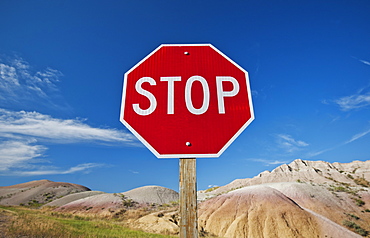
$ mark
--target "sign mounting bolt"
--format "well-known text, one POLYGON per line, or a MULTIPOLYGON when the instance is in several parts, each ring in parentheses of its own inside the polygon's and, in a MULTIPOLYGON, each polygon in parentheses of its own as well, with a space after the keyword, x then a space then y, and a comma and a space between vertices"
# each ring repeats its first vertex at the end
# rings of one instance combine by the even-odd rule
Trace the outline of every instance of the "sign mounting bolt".
POLYGON ((186 51, 186 52, 183 53, 186 55, 190 55, 190 53, 186 51))
POLYGON ((189 142, 186 142, 186 146, 190 147, 191 146, 193 145, 189 142))

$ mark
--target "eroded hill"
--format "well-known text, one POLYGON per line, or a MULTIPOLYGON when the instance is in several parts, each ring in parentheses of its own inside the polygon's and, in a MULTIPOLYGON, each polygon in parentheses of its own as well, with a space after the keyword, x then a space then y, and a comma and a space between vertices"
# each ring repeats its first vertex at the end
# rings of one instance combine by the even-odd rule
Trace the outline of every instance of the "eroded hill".
MULTIPOLYGON (((233 238, 246 237, 285 237, 368 237, 370 230, 370 161, 356 161, 349 163, 331 163, 320 161, 295 160, 291 163, 282 165, 271 171, 265 171, 252 178, 238 179, 224 186, 198 192, 198 224, 200 233, 210 236, 233 238)), ((170 189, 157 186, 147 186, 120 193, 112 194, 94 191, 82 186, 68 183, 57 183, 45 180, 41 180, 7 187, 0 187, 0 204, 7 205, 28 205, 44 203, 55 211, 83 216, 113 218, 118 218, 128 226, 150 232, 168 234, 178 234, 179 217, 177 204, 178 198, 178 193, 170 189)))

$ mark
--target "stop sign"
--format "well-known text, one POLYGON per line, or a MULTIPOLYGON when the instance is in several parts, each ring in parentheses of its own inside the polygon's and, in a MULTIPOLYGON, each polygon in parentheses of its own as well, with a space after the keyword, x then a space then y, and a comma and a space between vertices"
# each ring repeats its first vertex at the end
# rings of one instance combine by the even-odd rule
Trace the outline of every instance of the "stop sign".
POLYGON ((120 119, 123 124, 159 158, 187 158, 218 157, 254 119, 253 109, 249 84, 248 73, 216 48, 210 44, 172 44, 160 46, 124 74, 124 79, 120 119))

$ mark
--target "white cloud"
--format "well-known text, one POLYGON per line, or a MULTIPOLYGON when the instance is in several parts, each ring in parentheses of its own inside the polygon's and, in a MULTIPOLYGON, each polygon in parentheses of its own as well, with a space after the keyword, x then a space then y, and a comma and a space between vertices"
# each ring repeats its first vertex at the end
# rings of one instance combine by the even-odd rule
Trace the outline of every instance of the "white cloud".
POLYGON ((90 169, 102 166, 101 164, 91 163, 85 163, 66 169, 55 168, 51 166, 42 166, 45 163, 44 154, 48 147, 39 144, 44 141, 48 143, 103 143, 106 145, 137 145, 137 140, 130 134, 119 130, 91 127, 82 120, 74 119, 60 119, 56 118, 36 112, 27 112, 23 111, 17 112, 0 109, 0 175, 12 175, 29 176, 38 175, 67 174, 90 171, 90 169))
POLYGON ((46 166, 44 165, 46 161, 40 158, 44 157, 44 152, 48 149, 44 146, 34 144, 38 141, 34 140, 22 141, 13 140, 0 142, 0 175, 15 176, 27 176, 69 174, 80 172, 88 173, 92 168, 100 167, 104 166, 103 164, 91 163, 86 163, 75 166, 65 170, 48 165, 46 166))
MULTIPOLYGON (((342 111, 347 111, 368 107, 370 104, 370 86, 368 85, 359 89, 357 92, 352 95, 342 97, 338 99, 331 101, 333 102, 339 106, 342 111)), ((365 63, 365 62, 370 64, 370 63, 366 61, 362 61, 365 63)))
POLYGON ((29 171, 14 171, 13 170, 12 175, 25 176, 31 176, 50 175, 57 175, 70 174, 74 173, 79 172, 89 173, 92 168, 100 167, 104 166, 103 164, 91 163, 84 163, 86 164, 81 164, 70 168, 66 170, 57 169, 51 168, 53 169, 46 169, 48 168, 29 171))
POLYGON ((122 131, 114 129, 93 127, 87 124, 86 120, 76 119, 63 119, 57 118, 37 112, 23 111, 11 111, 3 108, 17 108, 26 109, 44 106, 58 111, 69 108, 62 98, 57 85, 63 75, 60 71, 49 67, 39 70, 30 66, 30 64, 18 56, 14 57, 0 58, 0 175, 19 175, 26 176, 37 175, 68 174, 80 172, 88 172, 90 169, 102 166, 101 164, 91 163, 86 163, 68 168, 57 168, 46 163, 51 163, 45 159, 44 153, 48 148, 42 143, 56 143, 60 144, 73 143, 102 143, 106 145, 130 145, 137 146, 137 140, 132 134, 122 131))
POLYGON ((46 147, 39 145, 34 145, 34 141, 31 140, 27 141, 8 141, 0 142, 0 171, 7 171, 13 168, 22 168, 26 167, 30 162, 36 158, 41 157, 46 149, 46 147))
POLYGON ((370 62, 368 61, 359 59, 359 61, 367 65, 370 65, 370 62))
POLYGON ((351 57, 359 61, 364 64, 369 65, 370 65, 370 62, 369 61, 360 59, 356 57, 353 56, 351 57))
POLYGON ((17 72, 16 74, 16 69, 13 67, 0 63, 0 80, 1 78, 0 85, 0 89, 7 90, 9 90, 9 88, 16 87, 20 86, 18 79, 17 72))
POLYGON ((60 94, 56 84, 63 75, 60 71, 48 67, 42 70, 33 70, 31 66, 26 61, 19 57, 15 57, 6 59, 0 58, 0 105, 19 105, 23 106, 27 103, 31 104, 35 102, 53 107, 63 108, 68 107, 63 103, 59 102, 59 106, 53 100, 60 100, 60 94))
POLYGON ((288 152, 291 153, 299 150, 304 147, 307 147, 309 144, 303 141, 294 139, 291 135, 283 134, 278 134, 277 137, 277 142, 279 146, 280 147, 284 149, 288 152))
POLYGON ((0 137, 7 138, 13 138, 22 137, 29 138, 46 139, 55 143, 65 143, 88 142, 118 142, 130 144, 135 142, 136 140, 131 134, 113 129, 95 128, 87 125, 84 121, 76 119, 60 119, 56 118, 36 112, 27 112, 23 111, 15 112, 3 109, 0 109, 0 137))
POLYGON ((366 107, 370 105, 370 93, 366 93, 364 94, 356 94, 348 96, 343 97, 333 101, 337 104, 338 104, 342 111, 347 111, 366 107))

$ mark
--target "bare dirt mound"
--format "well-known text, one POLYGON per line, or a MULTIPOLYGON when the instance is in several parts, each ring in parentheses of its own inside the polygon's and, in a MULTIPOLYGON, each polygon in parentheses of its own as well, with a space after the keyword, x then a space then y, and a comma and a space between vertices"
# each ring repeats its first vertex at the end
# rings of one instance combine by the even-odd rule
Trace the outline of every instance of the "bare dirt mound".
POLYGON ((51 202, 44 205, 45 208, 47 206, 52 207, 59 207, 78 200, 81 199, 88 197, 94 196, 97 195, 102 194, 105 192, 95 191, 83 191, 85 192, 81 192, 67 195, 61 198, 55 200, 51 202))
POLYGON ((179 194, 175 191, 174 190, 159 186, 146 186, 142 187, 136 188, 135 189, 125 192, 121 193, 125 196, 139 203, 145 203, 166 204, 172 202, 178 201, 179 199, 179 194))
POLYGON ((39 180, 10 186, 0 187, 0 205, 31 205, 44 204, 56 199, 57 198, 65 196, 69 194, 81 192, 85 191, 89 191, 90 189, 81 185, 74 184, 70 183, 58 182, 54 182, 47 180, 39 180))
MULTIPOLYGON (((287 237, 362 237, 335 223, 332 219, 336 220, 351 219, 350 215, 343 215, 347 208, 350 210, 353 207, 350 201, 341 208, 339 208, 339 212, 335 212, 340 204, 340 197, 331 203, 332 194, 325 189, 317 188, 307 184, 302 184, 282 183, 277 184, 249 186, 208 200, 199 205, 199 228, 211 234, 223 237, 287 237), (324 213, 327 215, 333 212, 331 219, 319 214, 322 208, 326 209, 324 213), (301 204, 308 205, 318 211, 314 212, 301 206, 301 204), (316 198, 310 195, 318 194, 316 198), (324 193, 321 197, 320 191, 324 193)), ((366 222, 366 215, 360 217, 366 222)), ((355 214, 361 214, 360 208, 355 214)))
MULTIPOLYGON (((107 194, 107 193, 90 196, 67 203, 56 209, 56 211, 69 212, 90 215, 94 214, 106 216, 118 216, 124 213, 128 210, 131 210, 145 206, 149 206, 153 204, 161 205, 178 200, 178 193, 170 189, 158 186, 144 186, 146 187, 141 187, 122 193, 107 194)), ((85 194, 78 194, 79 197, 85 194)), ((51 203, 47 205, 53 205, 51 203)))
POLYGON ((118 194, 111 194, 106 193, 102 194, 86 197, 66 204, 56 209, 56 211, 65 212, 70 212, 76 214, 84 214, 89 215, 93 214, 110 216, 116 214, 120 212, 124 209, 122 197, 118 194))

